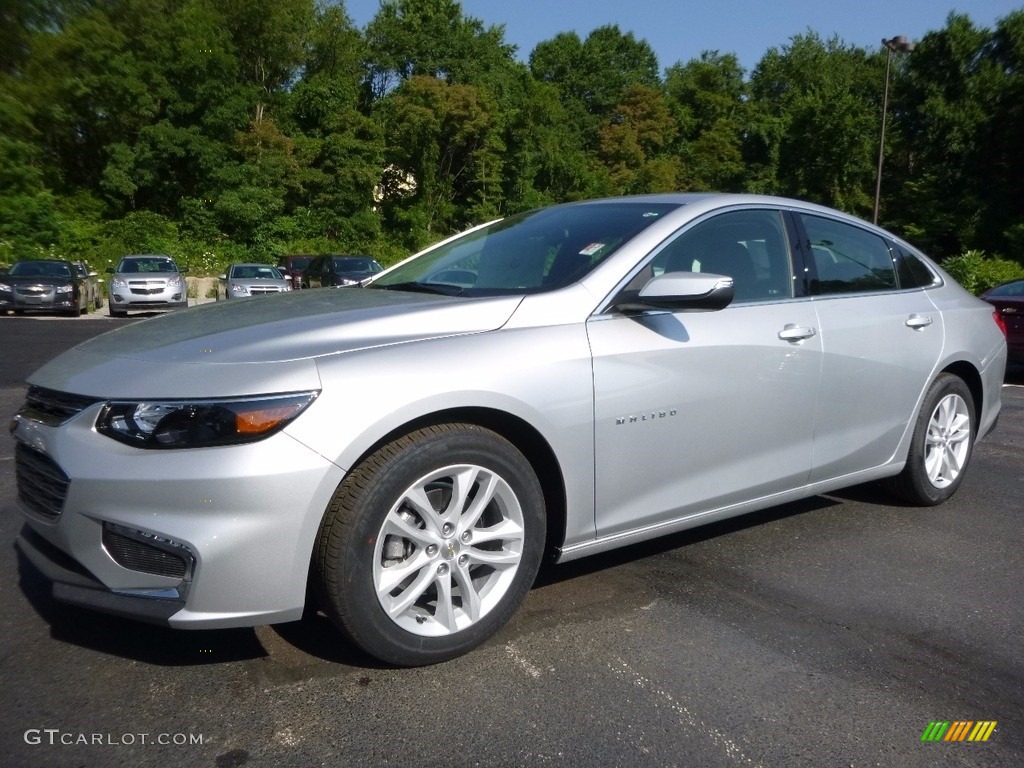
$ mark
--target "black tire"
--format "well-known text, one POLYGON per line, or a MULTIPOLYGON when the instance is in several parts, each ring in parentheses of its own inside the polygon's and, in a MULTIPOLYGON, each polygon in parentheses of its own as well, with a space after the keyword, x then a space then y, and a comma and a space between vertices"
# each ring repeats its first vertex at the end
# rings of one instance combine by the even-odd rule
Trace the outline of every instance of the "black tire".
POLYGON ((127 311, 123 311, 115 310, 112 304, 108 305, 108 312, 110 317, 115 318, 122 318, 127 316, 127 311))
POLYGON ((445 424, 417 430, 383 446, 352 471, 340 485, 326 511, 314 552, 315 589, 323 609, 350 640, 377 659, 399 666, 419 666, 441 662, 469 652, 499 630, 513 614, 533 584, 544 550, 545 524, 544 494, 528 460, 511 444, 491 431, 469 424, 445 424), (479 517, 469 511, 485 487, 489 488, 488 502, 479 517), (409 505, 411 497, 428 499, 437 516, 409 505), (385 582, 400 577, 378 597, 377 578, 385 582), (522 530, 507 539, 494 533, 502 522, 502 531, 522 530), (455 487, 464 488, 460 502, 449 504, 455 487), (473 480, 458 486, 455 475, 473 480), (416 535, 402 533, 396 522, 416 535), (506 560, 501 567, 486 563, 506 560), (394 616, 384 609, 387 600, 394 616))
POLYGON ((916 422, 906 464, 902 472, 890 481, 890 490, 900 498, 912 504, 923 506, 933 506, 943 503, 953 495, 959 487, 968 467, 977 430, 974 399, 966 383, 954 374, 942 373, 933 383, 926 395, 916 422))

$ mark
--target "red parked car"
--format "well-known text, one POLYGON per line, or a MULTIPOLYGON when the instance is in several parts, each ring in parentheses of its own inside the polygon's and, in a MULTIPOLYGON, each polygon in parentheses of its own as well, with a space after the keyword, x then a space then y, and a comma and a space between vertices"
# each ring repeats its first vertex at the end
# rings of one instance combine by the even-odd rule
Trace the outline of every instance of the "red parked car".
POLYGON ((1019 280, 991 288, 980 297, 998 309, 1006 327, 1008 354, 1009 361, 1017 363, 1024 363, 1024 280, 1019 280))

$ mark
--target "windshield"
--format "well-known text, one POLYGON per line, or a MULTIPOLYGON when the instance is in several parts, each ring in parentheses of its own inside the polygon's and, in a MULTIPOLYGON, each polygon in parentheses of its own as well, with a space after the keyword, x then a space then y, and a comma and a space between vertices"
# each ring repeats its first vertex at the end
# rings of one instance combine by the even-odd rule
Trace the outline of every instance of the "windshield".
POLYGON ((1007 284, 992 289, 988 292, 988 296, 1011 296, 1024 297, 1024 281, 1019 281, 1007 284))
POLYGON ((678 204, 660 202, 616 201, 567 205, 516 215, 468 233, 394 269, 371 283, 368 287, 426 291, 471 296, 537 293, 562 288, 582 278, 621 246, 667 213, 677 208, 678 204))
POLYGON ((384 269, 372 258, 352 257, 337 257, 333 259, 333 264, 335 271, 342 273, 376 274, 384 269))
POLYGON ((71 271, 69 265, 61 262, 32 261, 16 262, 10 269, 8 274, 12 276, 35 276, 58 277, 71 277, 71 271))
POLYGON ((289 269, 300 272, 305 270, 309 265, 313 258, 313 256, 306 256, 304 257, 286 257, 282 258, 279 267, 285 269, 289 269))
POLYGON ((178 269, 173 260, 167 257, 155 256, 156 257, 138 258, 124 258, 116 270, 119 273, 139 273, 162 272, 178 272, 178 269))
POLYGON ((232 265, 229 276, 234 279, 261 279, 282 280, 283 278, 280 272, 275 267, 259 265, 232 265))

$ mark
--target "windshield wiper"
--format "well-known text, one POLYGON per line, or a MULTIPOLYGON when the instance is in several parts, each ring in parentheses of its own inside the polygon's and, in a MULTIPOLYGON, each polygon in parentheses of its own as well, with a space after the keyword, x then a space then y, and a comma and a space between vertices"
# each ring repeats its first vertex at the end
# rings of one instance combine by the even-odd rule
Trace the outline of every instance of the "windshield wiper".
POLYGON ((459 296, 465 290, 461 287, 453 285, 433 283, 424 283, 416 281, 409 281, 400 283, 388 284, 373 283, 366 287, 372 288, 432 294, 448 296, 459 296))

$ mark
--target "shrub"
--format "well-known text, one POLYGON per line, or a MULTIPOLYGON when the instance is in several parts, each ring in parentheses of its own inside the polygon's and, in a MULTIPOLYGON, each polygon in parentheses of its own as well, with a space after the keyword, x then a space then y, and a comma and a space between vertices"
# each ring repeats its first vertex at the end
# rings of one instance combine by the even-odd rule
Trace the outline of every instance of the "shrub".
POLYGON ((1007 282, 1024 278, 1024 266, 1014 261, 986 255, 983 251, 971 250, 943 261, 942 266, 952 277, 966 289, 975 295, 979 295, 992 287, 1007 282))

